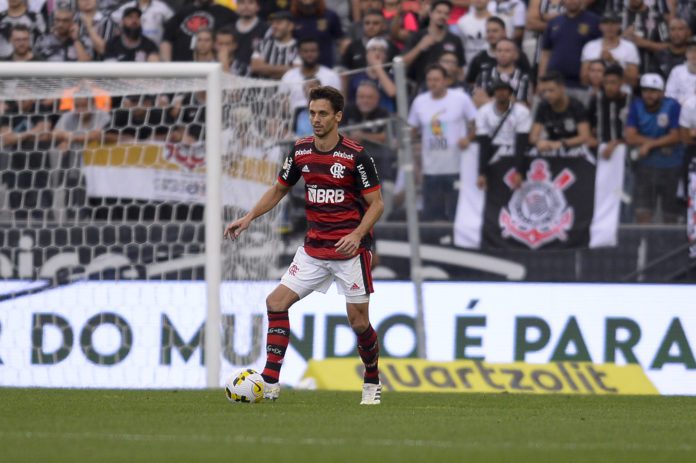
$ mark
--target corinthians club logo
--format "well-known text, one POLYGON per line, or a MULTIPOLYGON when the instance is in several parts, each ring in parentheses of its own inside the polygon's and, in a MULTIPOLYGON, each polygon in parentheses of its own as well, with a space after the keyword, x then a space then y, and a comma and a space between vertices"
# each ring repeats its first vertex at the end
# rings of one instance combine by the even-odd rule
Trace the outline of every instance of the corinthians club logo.
MULTIPOLYGON (((545 160, 534 160, 531 165, 526 180, 519 189, 514 192, 508 204, 508 208, 503 208, 498 216, 503 238, 512 238, 527 245, 530 249, 537 249, 543 245, 556 240, 565 241, 567 237, 567 231, 572 228, 574 220, 574 209, 568 206, 563 191, 575 182, 575 176, 569 169, 565 169, 552 179, 548 164, 545 160)), ((505 176, 504 181, 511 188, 511 177, 515 172, 511 169, 505 176)))

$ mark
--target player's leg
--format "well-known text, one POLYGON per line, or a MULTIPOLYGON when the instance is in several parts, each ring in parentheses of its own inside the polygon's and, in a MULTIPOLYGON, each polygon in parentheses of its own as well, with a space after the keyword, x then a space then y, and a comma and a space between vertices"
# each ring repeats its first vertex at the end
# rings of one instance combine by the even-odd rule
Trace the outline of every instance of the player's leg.
POLYGON ((288 310, 295 303, 314 291, 326 292, 331 283, 331 274, 328 269, 322 266, 322 262, 307 255, 301 246, 296 253, 292 263, 281 279, 281 282, 267 298, 266 302, 268 317, 267 346, 266 344, 267 358, 265 367, 262 373, 266 387, 264 394, 265 398, 274 400, 278 398, 280 390, 279 383, 280 371, 289 342, 290 332, 290 326, 288 310))
POLYGON ((336 280, 338 291, 346 296, 346 303, 348 320, 357 337, 358 351, 365 367, 362 404, 380 404, 381 386, 379 382, 379 371, 378 367, 379 351, 379 344, 376 332, 370 323, 369 314, 369 296, 373 291, 371 272, 371 252, 364 251, 352 259, 332 263, 332 271, 336 280))

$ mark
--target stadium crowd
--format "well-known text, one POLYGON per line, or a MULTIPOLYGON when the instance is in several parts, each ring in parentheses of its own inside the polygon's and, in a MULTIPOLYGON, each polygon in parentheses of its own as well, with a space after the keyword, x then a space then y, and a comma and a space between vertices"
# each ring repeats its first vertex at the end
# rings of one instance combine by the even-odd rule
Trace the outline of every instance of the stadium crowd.
MULTIPOLYGON (((403 177, 397 168, 390 122, 395 117, 396 84, 390 61, 399 54, 407 66, 411 104, 409 118, 420 155, 418 174, 424 220, 453 220, 459 186, 459 159, 475 143, 489 148, 503 137, 500 130, 514 103, 518 123, 515 136, 506 141, 543 152, 584 147, 604 159, 624 150, 627 159, 626 188, 633 201, 622 220, 678 222, 685 219, 684 181, 688 162, 696 151, 696 0, 301 0, 0 0, 0 61, 71 61, 138 62, 175 61, 218 62, 232 75, 280 80, 289 89, 295 136, 311 133, 306 115, 308 90, 317 84, 339 87, 348 100, 343 123, 352 128, 349 135, 370 148, 384 179, 394 183, 392 218, 399 218, 398 202, 403 196, 403 177)), ((89 141, 120 142, 135 140, 201 138, 206 95, 191 94, 163 102, 151 97, 109 99, 98 94, 87 101, 76 99, 2 101, 0 108, 0 138, 3 153, 31 145, 32 149, 79 148, 89 141), (170 130, 183 122, 196 130, 170 130)), ((63 159, 66 175, 79 177, 79 159, 63 159)), ((482 161, 477 186, 486 189, 486 169, 482 161)), ((6 186, 21 180, 3 171, 6 186)), ((16 171, 31 163, 31 155, 19 161, 16 171)), ((42 201, 24 196, 14 202, 42 201)), ((33 185, 49 181, 32 176, 33 185)))

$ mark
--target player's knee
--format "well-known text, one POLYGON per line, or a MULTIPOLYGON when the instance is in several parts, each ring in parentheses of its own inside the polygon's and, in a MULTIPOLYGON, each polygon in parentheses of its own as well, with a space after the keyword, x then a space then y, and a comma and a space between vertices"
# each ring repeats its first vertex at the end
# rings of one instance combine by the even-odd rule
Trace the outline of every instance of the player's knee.
POLYGON ((268 312, 284 312, 288 310, 289 306, 288 302, 277 296, 271 293, 266 299, 266 307, 268 312))
POLYGON ((353 331, 357 334, 361 334, 365 332, 368 328, 370 324, 369 319, 366 315, 361 314, 357 314, 354 316, 349 318, 349 322, 353 331))

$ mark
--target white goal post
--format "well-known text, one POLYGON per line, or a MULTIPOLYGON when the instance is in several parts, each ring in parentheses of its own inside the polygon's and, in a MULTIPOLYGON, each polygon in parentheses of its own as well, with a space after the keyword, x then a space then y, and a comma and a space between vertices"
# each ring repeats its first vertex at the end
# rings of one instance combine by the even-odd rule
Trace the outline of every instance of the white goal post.
POLYGON ((219 63, 187 63, 6 63, 0 66, 0 79, 49 77, 58 78, 119 78, 140 79, 193 78, 205 79, 207 92, 205 135, 206 161, 205 244, 205 272, 207 305, 207 314, 205 324, 205 341, 206 383, 208 388, 217 388, 220 383, 221 355, 221 320, 220 287, 222 274, 220 252, 222 244, 222 218, 221 179, 222 163, 221 159, 222 109, 222 70, 219 63))

